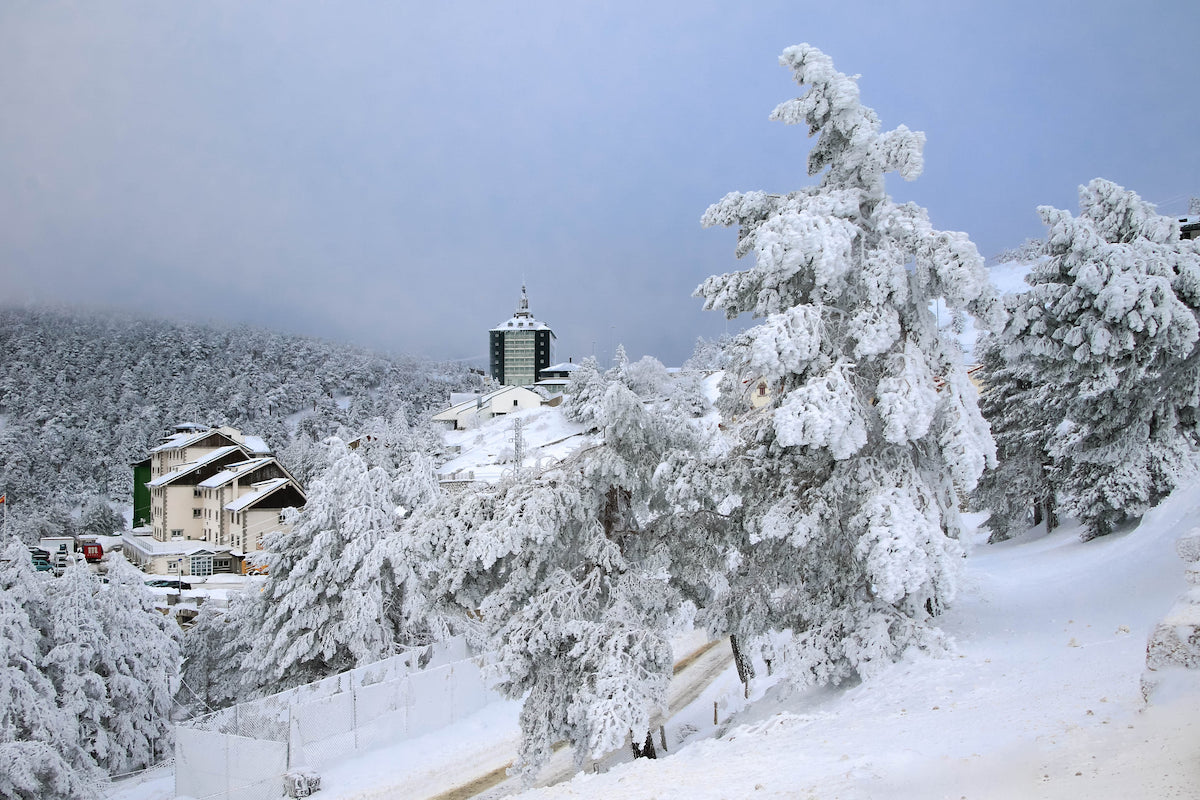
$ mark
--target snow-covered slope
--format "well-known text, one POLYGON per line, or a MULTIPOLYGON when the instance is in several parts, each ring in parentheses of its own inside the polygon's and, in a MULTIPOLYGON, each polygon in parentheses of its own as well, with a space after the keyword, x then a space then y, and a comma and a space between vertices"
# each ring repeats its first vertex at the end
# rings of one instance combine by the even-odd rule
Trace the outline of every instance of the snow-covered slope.
MULTIPOLYGON (((750 705, 743 703, 732 668, 682 717, 711 718, 714 698, 722 710, 721 737, 693 742, 656 761, 637 761, 518 796, 529 799, 566 798, 850 798, 1065 798, 1200 797, 1200 673, 1143 703, 1140 688, 1147 636, 1185 588, 1184 568, 1173 547, 1179 535, 1200 526, 1200 482, 1192 482, 1148 514, 1137 529, 1081 544, 1072 525, 1045 537, 1036 531, 1000 545, 977 544, 968 559, 963 590, 942 624, 953 640, 953 652, 941 658, 915 654, 862 685, 783 696, 782 687, 760 679, 750 705)), ((505 702, 423 740, 364 754, 329 771, 321 796, 328 800, 430 797, 454 781, 503 764, 515 753, 515 706, 505 702)), ((171 796, 168 778, 119 790, 122 800, 161 800, 171 796)))
POLYGON ((514 420, 522 420, 525 450, 524 469, 545 468, 596 442, 596 438, 583 434, 583 426, 566 420, 560 408, 544 406, 496 417, 476 429, 449 431, 444 435, 447 445, 455 449, 456 454, 438 469, 438 474, 444 479, 457 475, 462 476, 471 475, 473 480, 495 482, 513 468, 514 438, 514 420))
POLYGON ((723 738, 696 744, 664 760, 627 764, 603 775, 579 776, 569 784, 525 793, 521 798, 795 798, 1063 798, 1200 797, 1200 674, 1145 707, 1140 690, 1147 636, 1185 587, 1183 565, 1172 548, 1176 537, 1200 523, 1200 484, 1178 491, 1131 532, 1081 544, 1073 527, 996 546, 979 546, 969 558, 967 587, 942 624, 955 641, 955 652, 946 658, 912 657, 864 685, 779 699, 773 691, 743 713, 723 738))

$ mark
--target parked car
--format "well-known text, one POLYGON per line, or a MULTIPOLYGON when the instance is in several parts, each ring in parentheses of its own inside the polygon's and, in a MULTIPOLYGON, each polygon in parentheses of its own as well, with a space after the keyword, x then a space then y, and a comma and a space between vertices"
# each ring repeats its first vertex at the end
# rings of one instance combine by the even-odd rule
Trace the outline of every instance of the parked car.
POLYGON ((44 561, 49 561, 50 554, 46 549, 30 546, 28 548, 32 558, 36 559, 40 559, 44 561))
POLYGON ((184 589, 193 589, 190 583, 175 579, 157 579, 145 581, 147 586, 159 588, 184 589))
POLYGON ((53 569, 52 565, 46 559, 34 557, 33 560, 34 569, 39 572, 50 571, 53 569))

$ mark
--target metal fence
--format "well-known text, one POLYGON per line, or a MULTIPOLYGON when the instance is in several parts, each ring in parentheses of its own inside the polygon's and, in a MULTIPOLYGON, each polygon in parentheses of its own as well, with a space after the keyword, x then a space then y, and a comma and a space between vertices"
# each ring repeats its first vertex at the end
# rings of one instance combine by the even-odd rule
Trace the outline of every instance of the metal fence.
POLYGON ((497 698, 485 685, 478 665, 468 658, 464 642, 456 641, 413 650, 356 670, 188 721, 176 728, 176 795, 201 800, 274 800, 283 794, 283 774, 299 770, 318 771, 354 753, 428 733, 460 720, 497 698))

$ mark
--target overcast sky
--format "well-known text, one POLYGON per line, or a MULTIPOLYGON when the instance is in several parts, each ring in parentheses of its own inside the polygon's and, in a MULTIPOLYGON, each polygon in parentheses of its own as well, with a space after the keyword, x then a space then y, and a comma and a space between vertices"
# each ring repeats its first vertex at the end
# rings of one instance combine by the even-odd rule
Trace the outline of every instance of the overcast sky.
POLYGON ((727 324, 690 295, 705 276, 736 269, 733 231, 700 228, 703 209, 732 190, 788 191, 806 185, 806 131, 766 119, 776 104, 801 92, 776 59, 785 46, 807 41, 830 54, 839 70, 860 76, 862 96, 889 129, 901 124, 927 133, 925 174, 913 184, 890 178, 891 195, 927 206, 935 227, 968 231, 985 257, 1043 233, 1035 206, 1077 209, 1077 186, 1100 175, 1136 191, 1165 213, 1182 214, 1200 187, 1200 2, 702 2, 248 2, 70 2, 6 0, 0 6, 0 297, 6 303, 62 303, 135 309, 159 316, 254 324, 436 358, 484 357, 487 330, 512 315, 525 279, 533 312, 558 333, 557 358, 609 357, 615 342, 675 365, 687 357, 697 336, 719 335, 727 324))

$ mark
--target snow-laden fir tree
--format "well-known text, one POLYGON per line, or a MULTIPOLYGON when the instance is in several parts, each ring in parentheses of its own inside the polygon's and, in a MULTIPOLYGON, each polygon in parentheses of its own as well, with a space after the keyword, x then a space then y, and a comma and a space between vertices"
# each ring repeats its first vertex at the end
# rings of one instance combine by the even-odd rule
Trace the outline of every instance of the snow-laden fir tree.
MULTIPOLYGON (((52 645, 44 659, 44 671, 54 685, 60 708, 74 721, 74 739, 88 759, 105 769, 114 753, 107 724, 114 712, 105 677, 112 673, 111 650, 103 624, 102 613, 98 599, 100 583, 81 558, 73 561, 61 576, 48 584, 52 645)), ((80 760, 72 765, 80 770, 86 770, 91 762, 80 760)))
POLYGON ((178 688, 180 664, 179 629, 173 620, 156 611, 153 595, 145 588, 144 575, 118 554, 111 554, 108 559, 108 582, 97 597, 109 650, 109 671, 105 676, 111 710, 103 723, 109 735, 110 753, 106 766, 110 774, 121 774, 155 765, 174 751, 174 728, 171 718, 173 698, 178 688))
POLYGON ((393 631, 398 644, 426 644, 432 639, 420 604, 421 597, 413 591, 416 578, 411 548, 410 528, 400 528, 400 520, 436 503, 440 496, 434 457, 445 447, 441 435, 428 420, 416 426, 409 426, 406 415, 400 412, 388 420, 377 418, 366 425, 359 450, 370 467, 382 469, 389 477, 388 502, 398 528, 376 543, 364 567, 379 577, 386 629, 393 631))
POLYGON ((263 603, 259 585, 250 582, 242 591, 230 593, 228 610, 217 610, 211 603, 202 606, 192 627, 184 634, 181 645, 182 664, 178 701, 191 717, 229 706, 253 696, 259 692, 258 672, 240 665, 249 665, 249 655, 258 639, 257 632, 264 616, 263 603))
POLYGON ((786 49, 780 60, 808 90, 800 98, 779 104, 771 119, 804 126, 817 140, 808 158, 808 174, 821 177, 816 185, 780 196, 763 192, 731 193, 704 213, 703 224, 739 227, 737 255, 754 254, 753 268, 709 278, 697 290, 707 309, 722 309, 729 318, 748 312, 764 321, 734 339, 723 393, 726 415, 737 416, 731 452, 714 466, 721 481, 693 473, 726 517, 722 523, 692 526, 690 539, 679 544, 679 573, 688 583, 710 630, 750 637, 773 630, 792 630, 793 677, 833 682, 885 663, 907 647, 936 641, 928 619, 954 597, 962 557, 958 493, 969 491, 993 456, 993 445, 963 367, 960 346, 939 328, 929 305, 938 298, 957 316, 969 312, 991 328, 999 313, 981 258, 965 234, 935 230, 920 206, 895 203, 884 191, 887 172, 912 180, 922 171, 924 136, 902 126, 883 133, 875 113, 861 103, 855 79, 836 71, 829 57, 807 44, 786 49), (768 407, 752 413, 738 387, 766 379, 774 399, 768 407))
POLYGON ((292 530, 270 535, 263 541, 268 577, 263 588, 261 608, 264 617, 252 651, 243 663, 262 693, 271 693, 325 677, 393 654, 399 632, 392 629, 378 567, 371 558, 376 546, 395 529, 396 518, 388 474, 380 467, 369 468, 361 456, 340 440, 332 439, 327 469, 312 483, 305 507, 292 517, 292 530))
POLYGON ((408 521, 424 550, 414 551, 435 617, 470 634, 488 655, 490 673, 507 696, 525 698, 520 717, 522 740, 516 771, 531 779, 559 740, 573 744, 578 762, 645 739, 654 713, 663 707, 673 661, 669 635, 681 621, 679 599, 670 582, 668 551, 661 538, 648 533, 668 507, 657 470, 670 453, 691 449, 696 435, 686 418, 651 408, 619 379, 607 380, 588 361, 573 377, 574 388, 564 403, 566 415, 601 433, 604 443, 535 477, 450 497, 408 521))
POLYGON ((585 426, 585 430, 592 431, 600 429, 603 398, 609 383, 601 373, 594 358, 588 357, 581 362, 579 369, 575 370, 564 392, 565 399, 563 411, 567 418, 585 426))
POLYGON ((94 497, 84 506, 79 526, 79 533, 89 535, 110 536, 123 530, 125 526, 124 521, 120 515, 115 512, 110 504, 101 497, 94 497))
POLYGON ((8 800, 91 800, 102 797, 96 781, 86 777, 76 768, 69 764, 54 744, 40 740, 0 741, 0 796, 8 800))
POLYGON ((35 618, 47 615, 42 603, 42 582, 33 573, 28 551, 20 541, 13 537, 0 552, 0 699, 0 797, 22 800, 60 800, 89 798, 99 795, 95 790, 96 767, 78 745, 74 719, 61 709, 56 700, 54 684, 42 671, 43 656, 49 645, 45 632, 29 617, 32 610, 35 618))
MULTIPOLYGON (((1006 414, 1048 415, 1044 429, 1029 434, 1045 439, 1065 510, 1084 523, 1085 539, 1111 532, 1115 526, 1136 518, 1171 492, 1190 466, 1200 402, 1200 348, 1196 348, 1200 302, 1200 244, 1179 239, 1178 220, 1157 214, 1153 206, 1108 180, 1097 179, 1080 189, 1080 215, 1047 207, 1037 209, 1047 227, 1046 257, 1026 277, 1033 289, 1019 296, 1002 336, 1005 361, 1033 374, 1044 388, 1028 400, 1044 407, 1035 413, 1016 402, 1006 414)), ((1020 492, 1016 479, 1007 483, 1020 492)))
MULTIPOLYGON (((1005 355, 1006 345, 1003 336, 993 334, 982 338, 975 346, 980 358, 982 388, 979 407, 990 425, 997 449, 997 465, 982 476, 972 496, 974 506, 989 512, 985 525, 991 532, 989 542, 1005 541, 1014 533, 1044 521, 1048 532, 1058 526, 1057 491, 1049 440, 1061 417, 1055 418, 1054 412, 1061 390, 1044 382, 1031 360, 1008 360, 1005 355)), ((1009 303, 1020 303, 1020 298, 1009 296, 1009 303)))

